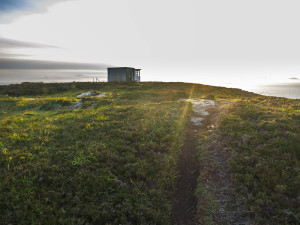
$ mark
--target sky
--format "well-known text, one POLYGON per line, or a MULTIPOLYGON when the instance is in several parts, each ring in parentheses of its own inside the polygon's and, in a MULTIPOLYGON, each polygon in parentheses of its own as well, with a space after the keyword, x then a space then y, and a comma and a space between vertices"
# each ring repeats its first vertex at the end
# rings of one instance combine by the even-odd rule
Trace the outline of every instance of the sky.
POLYGON ((243 88, 252 85, 267 83, 294 82, 300 79, 300 43, 299 14, 300 0, 181 0, 14 0, 0 0, 0 83, 28 81, 78 81, 83 80, 92 81, 92 77, 98 77, 106 81, 106 68, 114 66, 128 66, 142 69, 140 78, 144 81, 177 81, 203 83, 220 86, 231 86, 243 88))

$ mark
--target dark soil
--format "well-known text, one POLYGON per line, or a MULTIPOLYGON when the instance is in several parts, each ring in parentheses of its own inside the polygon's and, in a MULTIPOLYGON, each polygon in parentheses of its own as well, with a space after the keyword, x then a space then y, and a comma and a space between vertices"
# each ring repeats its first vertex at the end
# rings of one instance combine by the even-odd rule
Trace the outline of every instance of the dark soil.
POLYGON ((197 203, 197 199, 195 193, 197 186, 197 179, 199 175, 199 171, 200 167, 196 147, 198 146, 199 134, 204 131, 208 129, 208 128, 216 118, 217 113, 216 106, 207 110, 211 115, 204 117, 204 121, 203 121, 201 126, 195 126, 190 122, 186 125, 185 132, 185 138, 181 153, 178 160, 177 167, 177 178, 175 182, 175 191, 173 196, 173 200, 171 212, 171 223, 177 225, 192 225, 196 224, 197 203))

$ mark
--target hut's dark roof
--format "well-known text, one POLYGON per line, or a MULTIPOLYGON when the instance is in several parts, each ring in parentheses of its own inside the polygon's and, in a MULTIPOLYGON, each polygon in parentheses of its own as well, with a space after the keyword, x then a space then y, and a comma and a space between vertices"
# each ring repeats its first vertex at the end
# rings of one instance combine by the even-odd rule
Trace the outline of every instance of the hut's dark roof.
POLYGON ((142 70, 140 69, 136 69, 132 67, 109 67, 106 69, 115 69, 128 68, 138 70, 142 70))

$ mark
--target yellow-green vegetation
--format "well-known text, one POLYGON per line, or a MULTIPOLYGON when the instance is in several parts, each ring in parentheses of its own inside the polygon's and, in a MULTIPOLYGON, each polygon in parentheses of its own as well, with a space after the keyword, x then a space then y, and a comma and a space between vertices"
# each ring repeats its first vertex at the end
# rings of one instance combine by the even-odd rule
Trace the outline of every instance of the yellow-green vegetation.
POLYGON ((232 163, 236 183, 240 188, 240 192, 248 198, 251 209, 257 213, 257 218, 265 218, 270 214, 274 221, 296 221, 299 217, 297 209, 291 205, 299 192, 299 101, 264 97, 240 90, 185 83, 76 83, 47 84, 39 83, 24 83, 20 85, 0 86, 0 221, 4 224, 169 224, 170 205, 174 182, 176 162, 183 140, 184 125, 191 112, 191 103, 176 101, 180 98, 206 98, 218 100, 226 99, 236 103, 228 114, 224 117, 220 130, 227 139, 226 145, 235 153, 232 163), (83 107, 73 110, 72 106, 78 101, 77 95, 89 91, 105 93, 106 97, 99 98, 95 97, 84 98, 83 107))
POLYGON ((131 100, 126 97, 117 97, 121 95, 132 94, 128 86, 125 91, 115 89, 115 94, 105 98, 85 98, 83 108, 76 110, 71 110, 70 105, 76 102, 75 93, 61 93, 61 97, 51 97, 47 96, 26 98, 20 97, 1 97, 0 147, 1 151, 0 161, 1 165, 0 202, 1 213, 0 220, 6 224, 141 224, 145 223, 158 224, 167 224, 168 216, 177 153, 180 148, 184 123, 187 113, 183 114, 186 104, 172 101, 166 102, 143 101, 131 100))
POLYGON ((300 214, 300 167, 299 163, 300 157, 300 101, 281 98, 265 98, 261 97, 237 102, 221 122, 220 129, 225 138, 225 145, 234 152, 232 162, 232 171, 234 174, 234 180, 238 187, 239 192, 246 198, 251 211, 255 214, 255 218, 259 224, 299 224, 300 214))
MULTIPOLYGON (((251 217, 256 224, 270 224, 274 225, 295 224, 300 224, 300 167, 299 163, 300 157, 300 100, 295 100, 283 98, 269 97, 251 97, 253 98, 238 99, 232 101, 228 109, 219 119, 217 129, 205 133, 201 139, 199 148, 201 153, 201 157, 206 157, 212 149, 219 148, 226 152, 224 156, 230 158, 231 170, 229 176, 229 181, 234 183, 235 190, 239 194, 234 196, 235 200, 232 205, 236 204, 235 209, 243 212, 245 217, 251 217), (238 210, 237 207, 244 207, 238 210)), ((206 197, 208 193, 219 192, 215 191, 205 190, 206 196, 203 197, 202 193, 204 188, 203 185, 199 185, 200 197, 205 199, 205 209, 213 210, 216 215, 221 206, 216 205, 216 196, 206 197)), ((206 220, 211 222, 211 224, 221 224, 212 217, 205 211, 206 220)), ((228 206, 229 214, 232 206, 228 206)))

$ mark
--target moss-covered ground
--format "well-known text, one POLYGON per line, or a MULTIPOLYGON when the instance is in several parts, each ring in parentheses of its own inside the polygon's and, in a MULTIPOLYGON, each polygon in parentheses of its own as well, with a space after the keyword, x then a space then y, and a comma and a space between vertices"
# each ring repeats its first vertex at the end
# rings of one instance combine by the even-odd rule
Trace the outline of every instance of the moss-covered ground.
MULTIPOLYGON (((204 187, 203 182, 199 183, 198 191, 200 190, 200 197, 204 198, 206 202, 204 206, 199 203, 199 208, 204 207, 206 218, 205 220, 211 224, 227 224, 216 221, 212 215, 217 215, 221 213, 235 214, 240 210, 239 218, 254 221, 250 224, 276 224, 280 225, 289 224, 300 224, 300 167, 299 163, 300 157, 300 100, 295 100, 283 98, 259 97, 251 97, 243 100, 239 99, 232 102, 216 123, 217 127, 203 134, 199 143, 200 157, 208 157, 211 150, 214 154, 216 149, 220 149, 216 151, 223 151, 221 155, 231 165, 230 174, 224 175, 225 178, 228 177, 228 181, 221 181, 229 186, 230 182, 234 184, 228 192, 234 192, 235 201, 224 205, 228 208, 222 208, 220 204, 215 204, 223 199, 232 200, 232 196, 217 196, 220 190, 211 190, 204 187)), ((225 215, 219 215, 220 218, 225 215)), ((219 165, 214 168, 218 169, 219 165)))
POLYGON ((231 163, 234 176, 234 180, 238 187, 239 192, 246 198, 251 210, 254 214, 254 218, 261 224, 300 224, 300 167, 299 163, 300 155, 300 101, 280 98, 259 98, 239 102, 232 107, 221 123, 220 130, 227 138, 224 144, 234 152, 233 158, 231 163))
POLYGON ((232 108, 221 120, 219 130, 224 136, 224 145, 235 153, 232 162, 232 171, 239 192, 247 198, 250 209, 257 215, 255 219, 261 222, 270 215, 275 225, 299 221, 299 208, 296 201, 299 197, 300 117, 300 101, 278 98, 264 97, 237 89, 222 88, 197 84, 179 83, 133 83, 129 84, 111 83, 61 83, 54 84, 32 83, 24 83, 19 85, 0 86, 0 221, 4 224, 170 224, 169 218, 171 199, 174 183, 176 162, 183 140, 184 125, 191 112, 191 103, 176 101, 181 98, 206 98, 218 101, 226 99, 232 103, 232 108), (85 98, 83 107, 72 111, 72 107, 78 100, 77 95, 89 91, 105 93, 106 97, 99 98, 95 97, 85 98))

